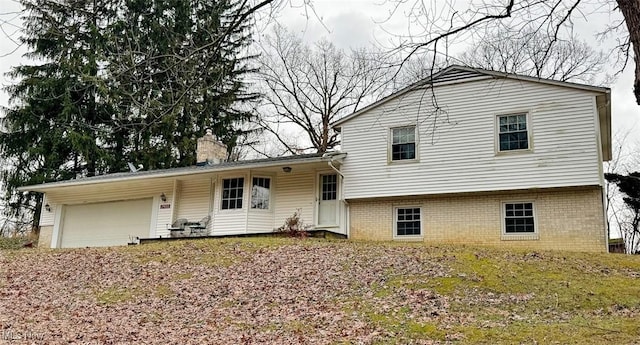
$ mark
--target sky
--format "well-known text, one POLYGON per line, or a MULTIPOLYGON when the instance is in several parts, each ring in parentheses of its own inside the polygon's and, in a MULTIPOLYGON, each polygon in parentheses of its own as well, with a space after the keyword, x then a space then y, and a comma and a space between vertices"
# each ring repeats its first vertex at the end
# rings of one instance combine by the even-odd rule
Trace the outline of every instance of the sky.
MULTIPOLYGON (((290 7, 277 19, 280 23, 297 31, 311 42, 324 36, 339 47, 346 48, 357 46, 363 42, 381 45, 387 47, 391 46, 394 42, 393 38, 394 34, 403 34, 411 29, 409 21, 403 12, 397 13, 390 20, 388 14, 391 10, 390 3, 380 0, 366 0, 346 1, 326 0, 322 1, 314 0, 314 5, 316 16, 308 20, 305 17, 305 8, 290 7)), ((611 87, 612 101, 612 120, 613 132, 634 129, 627 139, 630 143, 637 143, 640 149, 640 106, 636 104, 633 92, 633 60, 625 70, 615 78, 615 82, 607 86, 611 87)), ((612 40, 603 42, 596 41, 595 33, 618 17, 616 13, 610 13, 606 10, 601 10, 596 13, 586 15, 574 22, 577 37, 591 44, 597 49, 601 49, 606 52, 616 43, 612 40)))
MULTIPOLYGON (((355 48, 374 44, 388 48, 393 47, 395 34, 402 34, 410 30, 416 31, 406 16, 406 9, 401 9, 390 16, 392 5, 388 0, 311 0, 312 7, 302 6, 303 0, 288 0, 283 5, 275 21, 302 35, 305 40, 310 43, 324 37, 340 48, 355 48)), ((613 131, 634 129, 627 140, 640 146, 640 106, 636 104, 632 91, 633 73, 633 61, 611 86, 612 98, 612 115, 613 131)), ((25 47, 19 47, 12 41, 17 41, 19 34, 19 14, 14 14, 21 7, 13 0, 0 0, 0 24, 4 32, 0 34, 0 84, 5 87, 13 82, 4 74, 12 67, 27 61, 22 56, 26 51, 25 47)), ((585 15, 577 19, 574 26, 578 37, 592 44, 597 48, 605 50, 611 48, 614 42, 597 42, 594 37, 596 31, 612 21, 618 15, 605 9, 593 14, 585 15)), ((0 91, 0 106, 8 106, 8 96, 4 91, 0 91)), ((256 39, 270 31, 267 26, 261 25, 256 39)), ((457 6, 465 6, 465 1, 457 3, 457 6)))

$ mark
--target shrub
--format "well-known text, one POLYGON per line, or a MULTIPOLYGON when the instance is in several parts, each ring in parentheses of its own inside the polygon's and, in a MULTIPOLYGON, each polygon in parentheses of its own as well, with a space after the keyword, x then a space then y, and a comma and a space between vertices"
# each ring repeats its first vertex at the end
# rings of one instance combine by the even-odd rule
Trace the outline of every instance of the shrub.
POLYGON ((35 241, 29 236, 16 236, 14 237, 0 237, 0 250, 7 249, 20 249, 26 246, 34 246, 35 241))
POLYGON ((277 232, 285 233, 291 237, 303 238, 309 236, 307 231, 310 227, 310 225, 306 225, 303 221, 300 214, 302 209, 297 209, 292 216, 287 218, 282 226, 277 229, 277 232))

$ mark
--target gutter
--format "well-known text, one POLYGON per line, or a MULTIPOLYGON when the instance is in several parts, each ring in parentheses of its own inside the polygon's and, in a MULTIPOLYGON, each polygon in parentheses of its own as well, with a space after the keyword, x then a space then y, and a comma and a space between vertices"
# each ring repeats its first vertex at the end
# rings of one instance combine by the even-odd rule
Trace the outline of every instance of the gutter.
MULTIPOLYGON (((346 154, 342 154, 341 156, 337 157, 331 157, 330 161, 329 159, 328 161, 328 165, 337 173, 343 178, 344 178, 344 176, 339 169, 334 166, 333 163, 335 161, 339 159, 344 159, 342 158, 346 157, 346 154)), ((326 154, 322 156, 324 159, 326 154)))
POLYGON ((140 175, 135 175, 135 173, 129 173, 123 176, 105 177, 108 175, 103 175, 99 178, 94 178, 71 180, 18 187, 17 190, 22 192, 31 191, 39 192, 54 189, 75 186, 93 185, 106 183, 135 180, 141 180, 155 178, 162 178, 202 174, 255 168, 274 167, 286 165, 323 162, 323 157, 313 157, 301 159, 296 159, 294 155, 292 160, 281 160, 270 162, 251 163, 222 166, 191 167, 188 169, 178 168, 178 171, 170 171, 154 170, 159 173, 144 173, 140 175))
POLYGON ((327 163, 335 172, 341 176, 340 191, 340 201, 345 205, 346 209, 345 231, 347 238, 349 238, 350 226, 350 219, 349 204, 344 197, 344 174, 337 168, 332 163, 337 160, 341 160, 345 158, 347 153, 337 153, 332 153, 328 154, 328 153, 323 154, 322 158, 330 158, 327 163))

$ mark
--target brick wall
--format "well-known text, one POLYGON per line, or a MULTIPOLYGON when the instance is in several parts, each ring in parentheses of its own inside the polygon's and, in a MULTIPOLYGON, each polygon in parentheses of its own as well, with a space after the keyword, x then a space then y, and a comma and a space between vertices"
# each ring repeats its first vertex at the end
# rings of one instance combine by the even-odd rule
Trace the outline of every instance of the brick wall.
POLYGON ((545 249, 606 252, 605 233, 605 222, 602 205, 601 187, 584 187, 582 188, 563 188, 496 193, 474 193, 451 196, 439 196, 350 200, 350 238, 358 240, 393 240, 394 206, 421 206, 422 212, 422 240, 428 243, 449 243, 491 245, 537 249, 545 249), (530 201, 534 203, 537 234, 515 237, 503 236, 502 231, 502 202, 530 201))
POLYGON ((227 149, 225 145, 218 141, 212 133, 210 129, 207 129, 205 135, 197 140, 196 159, 198 163, 210 163, 217 164, 226 161, 227 157, 227 149))
POLYGON ((53 226, 41 226, 40 228, 38 242, 38 247, 45 248, 50 248, 51 244, 52 237, 53 231, 53 226))

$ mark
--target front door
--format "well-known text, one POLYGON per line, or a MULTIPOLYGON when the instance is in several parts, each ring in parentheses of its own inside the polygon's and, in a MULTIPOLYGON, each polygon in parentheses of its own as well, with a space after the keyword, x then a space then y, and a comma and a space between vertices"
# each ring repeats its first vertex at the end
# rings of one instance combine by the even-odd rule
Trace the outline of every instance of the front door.
POLYGON ((338 179, 337 174, 321 174, 319 181, 318 212, 318 226, 338 226, 338 200, 337 196, 338 188, 338 179))

